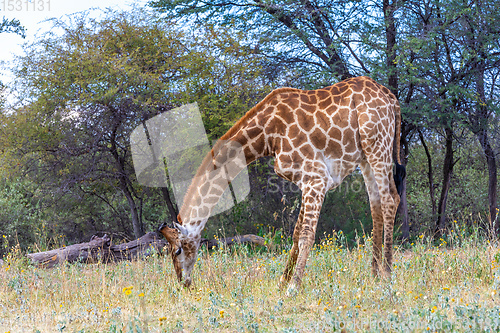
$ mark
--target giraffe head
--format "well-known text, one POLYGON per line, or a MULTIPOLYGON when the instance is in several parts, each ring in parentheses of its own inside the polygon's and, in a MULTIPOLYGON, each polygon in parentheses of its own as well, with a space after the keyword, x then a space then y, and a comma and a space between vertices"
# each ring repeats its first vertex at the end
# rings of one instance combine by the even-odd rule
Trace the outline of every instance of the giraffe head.
POLYGON ((191 286, 191 275, 197 256, 197 252, 201 238, 193 235, 193 233, 189 233, 188 229, 184 226, 175 222, 173 228, 169 227, 164 223, 158 230, 167 240, 171 246, 171 254, 175 271, 179 282, 184 284, 185 288, 191 286))

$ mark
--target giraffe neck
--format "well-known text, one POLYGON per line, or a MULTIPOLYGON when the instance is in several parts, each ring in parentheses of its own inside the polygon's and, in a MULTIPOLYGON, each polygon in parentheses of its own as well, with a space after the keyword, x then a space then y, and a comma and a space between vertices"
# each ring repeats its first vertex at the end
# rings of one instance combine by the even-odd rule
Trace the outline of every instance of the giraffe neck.
POLYGON ((277 131, 273 119, 275 100, 283 93, 296 90, 291 88, 283 88, 274 91, 252 109, 243 117, 225 134, 221 138, 210 152, 206 155, 193 180, 185 196, 179 215, 178 220, 188 231, 194 237, 198 237, 203 229, 213 209, 234 177, 250 163, 258 158, 274 154, 273 134, 277 131))

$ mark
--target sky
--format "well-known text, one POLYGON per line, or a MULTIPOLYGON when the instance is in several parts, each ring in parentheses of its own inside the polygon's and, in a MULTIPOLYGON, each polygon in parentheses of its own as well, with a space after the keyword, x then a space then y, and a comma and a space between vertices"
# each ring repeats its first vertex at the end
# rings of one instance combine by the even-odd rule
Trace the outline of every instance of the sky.
MULTIPOLYGON (((140 6, 147 4, 148 0, 138 0, 134 1, 126 0, 28 0, 0 0, 0 19, 4 17, 10 20, 14 18, 19 20, 26 29, 26 38, 24 39, 19 35, 11 33, 0 33, 0 62, 9 62, 13 60, 14 55, 22 55, 22 45, 33 41, 44 32, 49 31, 52 26, 51 22, 43 22, 48 19, 56 17, 60 18, 66 15, 91 9, 94 16, 100 14, 100 9, 109 8, 127 10, 133 4, 140 6)), ((0 81, 7 84, 11 79, 9 72, 4 69, 0 70, 0 81)))

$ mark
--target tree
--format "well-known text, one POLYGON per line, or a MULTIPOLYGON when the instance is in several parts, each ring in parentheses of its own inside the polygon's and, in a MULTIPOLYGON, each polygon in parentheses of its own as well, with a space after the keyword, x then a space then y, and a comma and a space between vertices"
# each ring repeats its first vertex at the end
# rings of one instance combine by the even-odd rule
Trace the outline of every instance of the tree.
MULTIPOLYGON (((446 228, 446 205, 453 168, 455 164, 453 143, 462 134, 460 129, 465 127, 475 133, 484 149, 490 174, 489 191, 490 195, 489 216, 496 211, 496 166, 493 150, 489 144, 487 133, 494 109, 491 101, 489 109, 484 101, 488 100, 484 92, 485 82, 491 82, 491 93, 495 88, 494 80, 489 71, 499 65, 498 56, 498 35, 500 31, 494 22, 493 3, 487 2, 443 2, 439 1, 417 2, 408 1, 404 4, 410 14, 406 19, 408 30, 399 60, 405 67, 407 85, 415 96, 415 102, 406 113, 408 119, 412 119, 418 128, 433 128, 443 133, 445 140, 445 162, 443 166, 443 184, 437 210, 436 230, 440 233, 446 228), (492 21, 487 30, 484 25, 485 15, 479 8, 489 11, 492 21)), ((429 175, 429 187, 434 182, 429 175)), ((432 188, 429 195, 433 196, 432 188)))
POLYGON ((275 68, 289 67, 312 70, 317 79, 322 76, 321 72, 327 72, 332 76, 343 79, 353 76, 355 66, 350 65, 350 59, 358 60, 346 39, 348 37, 350 24, 358 18, 362 5, 355 2, 307 1, 246 1, 242 0, 234 1, 227 1, 221 0, 209 2, 188 0, 181 1, 159 0, 150 2, 150 6, 164 13, 168 13, 168 17, 187 17, 210 22, 219 25, 232 27, 237 30, 246 32, 248 42, 254 45, 255 50, 264 54, 273 60, 275 68), (348 13, 353 16, 346 20, 348 13))
MULTIPOLYGON (((107 10, 104 19, 91 19, 83 15, 72 16, 69 22, 57 20, 53 23, 63 31, 62 35, 49 35, 27 47, 25 56, 21 57, 15 71, 16 77, 15 88, 22 93, 24 106, 11 115, 11 131, 4 136, 15 152, 15 157, 30 175, 56 192, 68 194, 80 193, 84 198, 95 197, 114 210, 110 197, 118 190, 127 203, 135 237, 141 236, 144 231, 145 200, 154 190, 143 188, 136 183, 128 138, 133 129, 148 119, 181 104, 198 101, 206 121, 214 125, 210 127, 214 133, 216 125, 223 128, 243 113, 259 93, 259 89, 268 90, 258 79, 257 56, 241 47, 235 38, 209 27, 192 31, 176 29, 172 24, 140 10, 132 14, 107 10), (206 38, 208 34, 217 35, 215 39, 206 38), (234 53, 239 53, 240 60, 235 61, 234 53), (217 107, 227 111, 217 113, 217 107), (245 82, 243 90, 240 82, 245 82)), ((164 189, 160 192, 169 206, 171 220, 176 216, 168 191, 164 189)))
POLYGON ((30 45, 15 72, 17 77, 16 86, 27 93, 23 96, 30 103, 26 111, 37 123, 30 139, 24 142, 24 148, 36 154, 24 158, 40 161, 31 163, 38 176, 49 177, 52 184, 64 192, 78 188, 82 191, 98 195, 102 190, 112 188, 119 189, 128 202, 135 236, 140 237, 144 232, 140 214, 142 197, 141 191, 133 181, 134 175, 128 145, 128 135, 141 121, 165 109, 173 99, 177 81, 193 68, 191 59, 196 53, 189 54, 182 42, 183 36, 170 25, 159 21, 151 23, 150 19, 144 12, 133 15, 108 11, 105 20, 88 19, 84 16, 74 17, 75 22, 55 21, 56 25, 64 30, 63 36, 49 36, 30 45))
POLYGON ((496 155, 490 143, 489 126, 495 110, 498 111, 493 102, 494 98, 493 94, 498 93, 498 88, 495 83, 500 63, 500 46, 498 42, 500 35, 500 16, 498 12, 498 3, 491 1, 482 1, 478 0, 469 4, 459 22, 461 27, 459 40, 465 43, 472 52, 466 55, 470 78, 471 90, 468 103, 469 127, 476 136, 484 152, 488 169, 489 182, 488 187, 489 209, 489 219, 492 230, 500 237, 500 221, 497 217, 497 176, 496 155), (496 220, 496 225, 492 225, 496 220))

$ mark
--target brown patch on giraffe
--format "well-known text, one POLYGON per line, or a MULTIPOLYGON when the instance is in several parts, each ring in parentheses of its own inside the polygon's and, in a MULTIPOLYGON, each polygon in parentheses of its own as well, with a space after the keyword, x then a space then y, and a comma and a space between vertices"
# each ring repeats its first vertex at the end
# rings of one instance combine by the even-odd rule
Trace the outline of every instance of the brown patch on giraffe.
POLYGON ((254 160, 254 154, 249 146, 245 146, 243 150, 244 152, 245 157, 247 161, 247 163, 251 163, 248 161, 252 161, 253 158, 254 160))
POLYGON ((338 95, 340 96, 333 96, 333 100, 332 104, 337 106, 341 105, 342 99, 343 99, 342 96, 338 95))
POLYGON ((316 97, 313 93, 312 95, 301 94, 300 96, 300 100, 302 103, 316 105, 317 102, 316 97))
POLYGON ((338 108, 338 106, 336 105, 332 105, 323 111, 326 115, 331 116, 337 112, 338 108))
POLYGON ((315 105, 302 103, 301 106, 301 107, 304 111, 309 113, 313 113, 317 110, 317 106, 315 105))
POLYGON ((280 101, 276 96, 270 100, 269 103, 272 107, 273 106, 277 105, 280 101))
POLYGON ((303 129, 308 132, 314 127, 314 120, 312 116, 304 112, 304 111, 300 109, 298 110, 297 111, 297 119, 298 123, 300 123, 303 129))
POLYGON ((205 202, 208 204, 216 204, 218 202, 219 198, 220 197, 214 196, 206 198, 205 197, 205 202))
MULTIPOLYGON (((299 95, 297 94, 290 94, 290 96, 282 101, 286 104, 292 109, 296 109, 299 105, 299 95)), ((279 105, 278 108, 279 110, 279 105)))
POLYGON ((313 133, 309 135, 310 140, 313 145, 318 149, 324 149, 326 145, 326 137, 324 133, 319 129, 316 129, 313 133))
MULTIPOLYGON (((279 163, 283 166, 281 167, 287 168, 291 167, 293 163, 292 158, 290 155, 286 154, 280 154, 278 158, 279 159, 279 163)), ((275 167, 276 169, 276 164, 275 167)))
POLYGON ((342 133, 341 130, 336 127, 331 127, 328 133, 328 137, 335 140, 340 141, 342 137, 342 133))
POLYGON ((242 147, 246 146, 246 145, 248 141, 247 137, 245 135, 241 134, 240 136, 239 134, 239 143, 240 143, 242 147))
MULTIPOLYGON (((209 208, 205 206, 204 207, 200 207, 198 210, 198 215, 200 218, 204 217, 208 217, 209 213, 209 208)), ((198 224, 202 221, 198 220, 196 225, 200 225, 198 224)))
POLYGON ((350 128, 346 128, 343 133, 343 136, 342 143, 344 147, 344 151, 347 153, 352 153, 357 149, 355 140, 354 133, 350 128))
POLYGON ((330 91, 332 95, 337 95, 341 94, 342 91, 341 90, 338 85, 334 85, 330 87, 330 91))
POLYGON ((281 103, 277 105, 276 109, 277 109, 279 113, 287 113, 291 112, 291 110, 289 106, 290 105, 288 105, 284 103, 281 103))
MULTIPOLYGON (((332 104, 332 100, 331 97, 329 97, 321 101, 318 105, 319 109, 321 110, 325 109, 332 104)), ((338 104, 336 103, 334 102, 334 104, 338 104)))
POLYGON ((333 115, 332 119, 333 123, 340 127, 340 128, 344 128, 348 127, 349 123, 349 109, 345 108, 342 108, 338 110, 338 112, 333 115))
POLYGON ((314 152, 313 148, 309 145, 302 145, 299 150, 304 157, 308 159, 313 159, 314 157, 314 152))
POLYGON ((350 85, 351 89, 356 93, 359 93, 363 91, 364 85, 362 82, 358 82, 354 81, 355 82, 351 82, 350 85))
POLYGON ((299 134, 301 130, 299 128, 296 124, 294 124, 290 126, 288 132, 288 136, 293 139, 294 138, 299 134))
POLYGON ((318 126, 326 132, 330 127, 330 121, 328 117, 325 113, 321 112, 317 112, 314 114, 316 125, 318 126))
MULTIPOLYGON (((301 181, 304 183, 308 183, 310 181, 311 177, 309 174, 302 174, 301 181)), ((309 165, 304 166, 304 168, 306 171, 309 171, 310 168, 309 165)))
POLYGON ((262 140, 264 135, 265 134, 262 134, 258 136, 255 142, 252 143, 252 146, 256 152, 260 154, 263 153, 264 147, 264 140, 262 140))
POLYGON ((248 137, 253 138, 254 138, 258 135, 262 133, 262 129, 261 129, 257 127, 253 127, 246 130, 248 137))
POLYGON ((308 140, 307 135, 303 132, 299 130, 299 131, 295 137, 293 137, 289 136, 292 138, 292 144, 296 147, 300 146, 302 144, 308 140))
POLYGON ((340 91, 344 92, 345 91, 349 88, 349 86, 347 82, 345 81, 341 81, 343 82, 340 82, 335 85, 339 90, 340 91))
MULTIPOLYGON (((272 136, 268 136, 266 140, 269 147, 272 147, 273 152, 280 152, 281 150, 282 139, 280 137, 272 136)), ((268 154, 270 154, 269 151, 268 154)))
POLYGON ((199 190, 200 195, 203 197, 203 196, 207 195, 210 188, 210 184, 211 183, 207 182, 201 186, 199 190))
POLYGON ((292 163, 295 163, 297 161, 301 161, 302 159, 302 158, 298 152, 299 151, 294 150, 291 155, 292 163))
POLYGON ((382 122, 382 126, 385 128, 388 128, 389 126, 389 120, 388 118, 384 118, 380 121, 382 122))
POLYGON ((287 152, 291 152, 293 149, 293 148, 288 138, 285 137, 281 139, 281 151, 287 153, 287 152))
POLYGON ((266 128, 266 134, 274 133, 277 134, 281 135, 285 135, 288 125, 284 123, 285 122, 281 119, 277 117, 275 117, 274 122, 274 126, 272 127, 266 128))
POLYGON ((358 119, 357 114, 351 114, 350 117, 350 128, 351 128, 357 132, 358 130, 358 119))
POLYGON ((368 107, 375 110, 379 109, 379 108, 384 105, 382 104, 380 99, 372 99, 371 101, 367 103, 368 107))
POLYGON ((317 97, 319 100, 323 100, 328 98, 332 95, 331 94, 328 90, 323 89, 319 89, 318 91, 317 89, 317 97))
POLYGON ((333 158, 341 158, 343 154, 342 148, 339 142, 334 140, 330 140, 329 139, 328 144, 325 150, 325 155, 330 157, 333 158))
POLYGON ((358 120, 359 125, 361 126, 370 121, 370 119, 368 115, 364 112, 360 114, 358 120))
POLYGON ((284 109, 277 113, 283 120, 286 124, 290 124, 294 123, 294 115, 293 111, 289 109, 287 110, 284 109))

